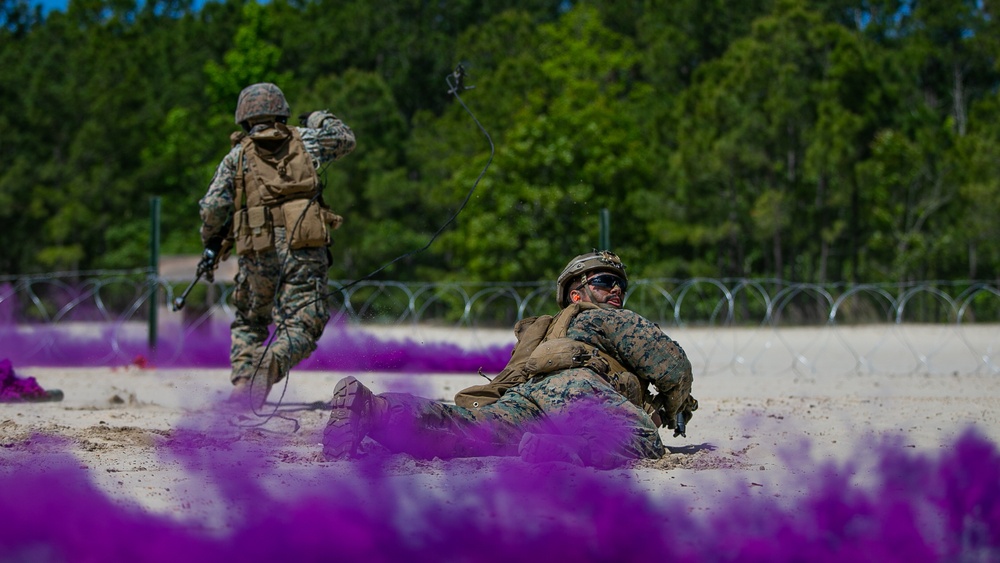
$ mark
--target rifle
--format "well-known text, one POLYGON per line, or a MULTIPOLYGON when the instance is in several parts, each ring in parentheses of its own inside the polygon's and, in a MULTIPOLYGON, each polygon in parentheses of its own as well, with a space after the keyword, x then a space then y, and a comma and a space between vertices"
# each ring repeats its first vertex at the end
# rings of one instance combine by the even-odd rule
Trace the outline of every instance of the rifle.
POLYGON ((187 297, 199 280, 203 278, 209 283, 214 283, 214 273, 220 255, 228 252, 232 245, 229 239, 232 219, 230 218, 224 226, 220 233, 209 239, 196 270, 196 277, 189 285, 180 296, 176 297, 172 304, 172 309, 175 313, 184 307, 187 297))
POLYGON ((216 263, 217 253, 210 248, 206 248, 197 267, 196 273, 196 277, 184 291, 181 295, 174 299, 171 309, 175 312, 183 308, 187 297, 190 292, 201 278, 205 277, 210 284, 214 281, 214 271, 216 263))
POLYGON ((676 417, 674 433, 674 437, 680 436, 682 437, 686 437, 686 422, 684 418, 684 413, 680 411, 676 413, 676 417))
POLYGON ((693 397, 689 395, 685 400, 681 408, 676 414, 674 433, 674 437, 680 436, 682 437, 686 437, 686 425, 692 416, 694 411, 698 410, 698 401, 693 397))

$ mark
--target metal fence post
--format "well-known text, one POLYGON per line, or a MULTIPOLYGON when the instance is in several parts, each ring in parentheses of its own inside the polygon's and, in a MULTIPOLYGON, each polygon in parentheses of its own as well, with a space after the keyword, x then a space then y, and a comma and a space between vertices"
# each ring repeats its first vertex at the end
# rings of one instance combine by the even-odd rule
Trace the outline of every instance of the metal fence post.
POLYGON ((160 231, 160 196, 153 196, 150 201, 150 222, 151 226, 150 235, 149 296, 148 302, 149 306, 148 325, 148 346, 150 355, 155 357, 158 335, 158 303, 157 298, 158 294, 160 231))
POLYGON ((599 248, 602 250, 611 250, 610 233, 610 214, 608 208, 603 208, 600 210, 599 221, 600 225, 599 232, 599 248))

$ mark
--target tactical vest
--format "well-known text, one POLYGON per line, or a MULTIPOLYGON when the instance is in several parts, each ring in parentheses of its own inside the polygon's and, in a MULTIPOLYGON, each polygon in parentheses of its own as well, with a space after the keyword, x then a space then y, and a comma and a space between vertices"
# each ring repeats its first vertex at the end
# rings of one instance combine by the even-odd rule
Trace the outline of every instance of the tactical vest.
POLYGON ((589 368, 609 382, 615 390, 651 415, 656 411, 648 385, 644 386, 637 377, 609 354, 593 346, 566 337, 569 324, 581 311, 598 307, 591 303, 572 303, 554 316, 545 315, 523 319, 516 324, 514 331, 517 342, 507 365, 490 383, 466 388, 456 394, 455 402, 458 406, 474 409, 496 402, 511 388, 532 379, 570 368, 589 368))
POLYGON ((330 244, 329 228, 337 229, 343 220, 323 203, 319 179, 311 156, 308 152, 297 129, 276 122, 274 127, 238 139, 240 146, 235 183, 235 208, 233 229, 236 254, 270 251, 275 245, 274 228, 286 228, 289 248, 325 247, 330 244))

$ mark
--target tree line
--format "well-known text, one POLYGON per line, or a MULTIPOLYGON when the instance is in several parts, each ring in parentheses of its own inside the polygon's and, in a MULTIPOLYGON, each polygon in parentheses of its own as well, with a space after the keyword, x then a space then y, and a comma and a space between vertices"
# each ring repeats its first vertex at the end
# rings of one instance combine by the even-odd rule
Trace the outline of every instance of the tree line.
POLYGON ((386 280, 536 281, 552 279, 569 257, 598 246, 601 209, 609 210, 611 244, 639 277, 752 277, 821 283, 1000 278, 1000 21, 989 3, 973 0, 637 0, 596 1, 534 0, 291 0, 210 2, 196 10, 188 0, 71 0, 66 10, 44 14, 23 0, 0 0, 0 158, 0 274, 143 267, 148 263, 150 197, 162 198, 162 254, 200 253, 197 204, 229 144, 237 95, 247 84, 269 80, 283 88, 294 114, 329 108, 357 132, 358 150, 324 170, 325 199, 346 221, 334 235, 332 278, 357 279, 438 236, 426 251, 408 256, 377 275, 386 280), (447 78, 460 63, 468 71, 461 97, 490 135, 496 151, 449 91, 447 78), (464 207, 460 207, 488 161, 490 166, 464 207))

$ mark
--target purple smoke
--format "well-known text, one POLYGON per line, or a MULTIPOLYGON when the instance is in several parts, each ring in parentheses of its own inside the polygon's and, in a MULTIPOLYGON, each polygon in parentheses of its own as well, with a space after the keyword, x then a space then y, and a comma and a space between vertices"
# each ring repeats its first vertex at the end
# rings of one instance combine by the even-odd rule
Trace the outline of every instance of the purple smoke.
POLYGON ((1000 554, 1000 456, 995 446, 970 429, 937 457, 907 451, 898 444, 887 443, 866 450, 879 460, 877 478, 866 488, 853 482, 850 469, 830 463, 790 505, 765 496, 733 498, 708 516, 698 517, 671 490, 643 491, 624 472, 583 470, 558 464, 528 465, 515 458, 493 459, 493 471, 443 471, 441 488, 403 484, 383 457, 313 466, 286 482, 265 454, 285 444, 282 435, 261 435, 250 441, 227 439, 218 433, 219 420, 187 420, 162 448, 162 454, 183 461, 188 473, 218 487, 231 523, 224 532, 110 502, 92 483, 73 457, 64 453, 60 468, 40 473, 28 453, 9 461, 12 471, 0 473, 0 515, 0 554, 4 560, 61 561, 321 561, 645 561, 908 561, 995 561, 1000 554), (278 489, 266 485, 276 478, 282 483, 278 489))
MULTIPOLYGON (((167 327, 159 333, 155 353, 149 350, 147 333, 134 327, 113 323, 96 323, 74 326, 41 325, 21 326, 0 323, 0 357, 6 357, 19 366, 54 367, 116 367, 131 365, 183 368, 189 367, 210 368, 228 367, 230 339, 228 324, 219 321, 191 329, 175 325, 167 327)), ((452 343, 417 343, 411 340, 383 340, 361 329, 330 323, 312 355, 296 367, 302 370, 349 371, 391 371, 408 373, 449 372, 474 373, 480 369, 492 374, 502 370, 510 356, 512 344, 469 350, 452 343)))
POLYGON ((45 390, 39 385, 34 377, 21 377, 17 376, 9 359, 4 359, 0 360, 0 402, 15 402, 37 400, 41 399, 45 397, 45 390))
MULTIPOLYGON (((234 427, 227 411, 188 414, 156 448, 161 457, 181 463, 185 481, 200 484, 189 503, 203 502, 204 491, 217 491, 226 525, 179 520, 108 499, 70 451, 73 445, 41 434, 0 446, 9 449, 0 461, 0 559, 16 561, 253 561, 294 560, 381 561, 508 561, 564 559, 575 561, 844 561, 994 561, 1000 554, 1000 451, 971 428, 937 457, 909 451, 897 440, 857 448, 877 462, 869 486, 858 485, 856 464, 825 463, 804 484, 804 490, 783 501, 767 496, 711 496, 718 509, 699 517, 674 489, 645 490, 628 470, 599 471, 558 464, 527 465, 514 456, 449 461, 429 475, 399 470, 400 456, 371 451, 355 462, 276 464, 276 454, 296 445, 291 435, 234 427)), ((315 429, 298 442, 319 444, 321 430, 315 429)), ((599 412, 587 412, 588 421, 601 427, 604 423, 599 412)), ((742 475, 733 472, 729 486, 738 490, 742 475)), ((787 462, 800 465, 813 463, 801 456, 787 462)))
MULTIPOLYGON (((760 496, 719 497, 717 510, 699 516, 671 488, 649 493, 626 471, 589 471, 557 464, 528 465, 515 458, 489 458, 489 463, 454 461, 432 476, 439 486, 418 486, 420 479, 404 481, 395 465, 402 456, 370 455, 358 462, 274 464, 273 453, 289 446, 287 435, 263 433, 236 440, 225 417, 191 417, 173 428, 158 454, 181 462, 188 477, 219 493, 228 524, 221 528, 202 522, 185 522, 110 500, 71 453, 72 445, 33 435, 27 448, 4 443, 0 455, 0 561, 272 561, 277 560, 402 561, 512 561, 553 559, 575 561, 889 561, 926 562, 1000 560, 1000 455, 995 445, 971 429, 935 455, 909 450, 897 442, 858 446, 866 457, 878 459, 871 484, 859 486, 854 465, 822 464, 791 500, 760 496), (57 450, 55 463, 38 464, 39 450, 57 450)), ((472 353, 453 345, 383 341, 361 331, 331 326, 303 369, 367 371, 500 371, 509 356, 509 346, 472 353)), ((45 326, 26 331, 0 326, 0 355, 19 365, 114 366, 135 361, 145 353, 145 334, 126 334, 119 326, 98 325, 76 333, 45 326)), ((155 365, 214 367, 227 366, 228 329, 216 324, 188 334, 179 330, 161 334, 155 365)), ((739 473, 734 473, 732 488, 741 487, 739 473)))

